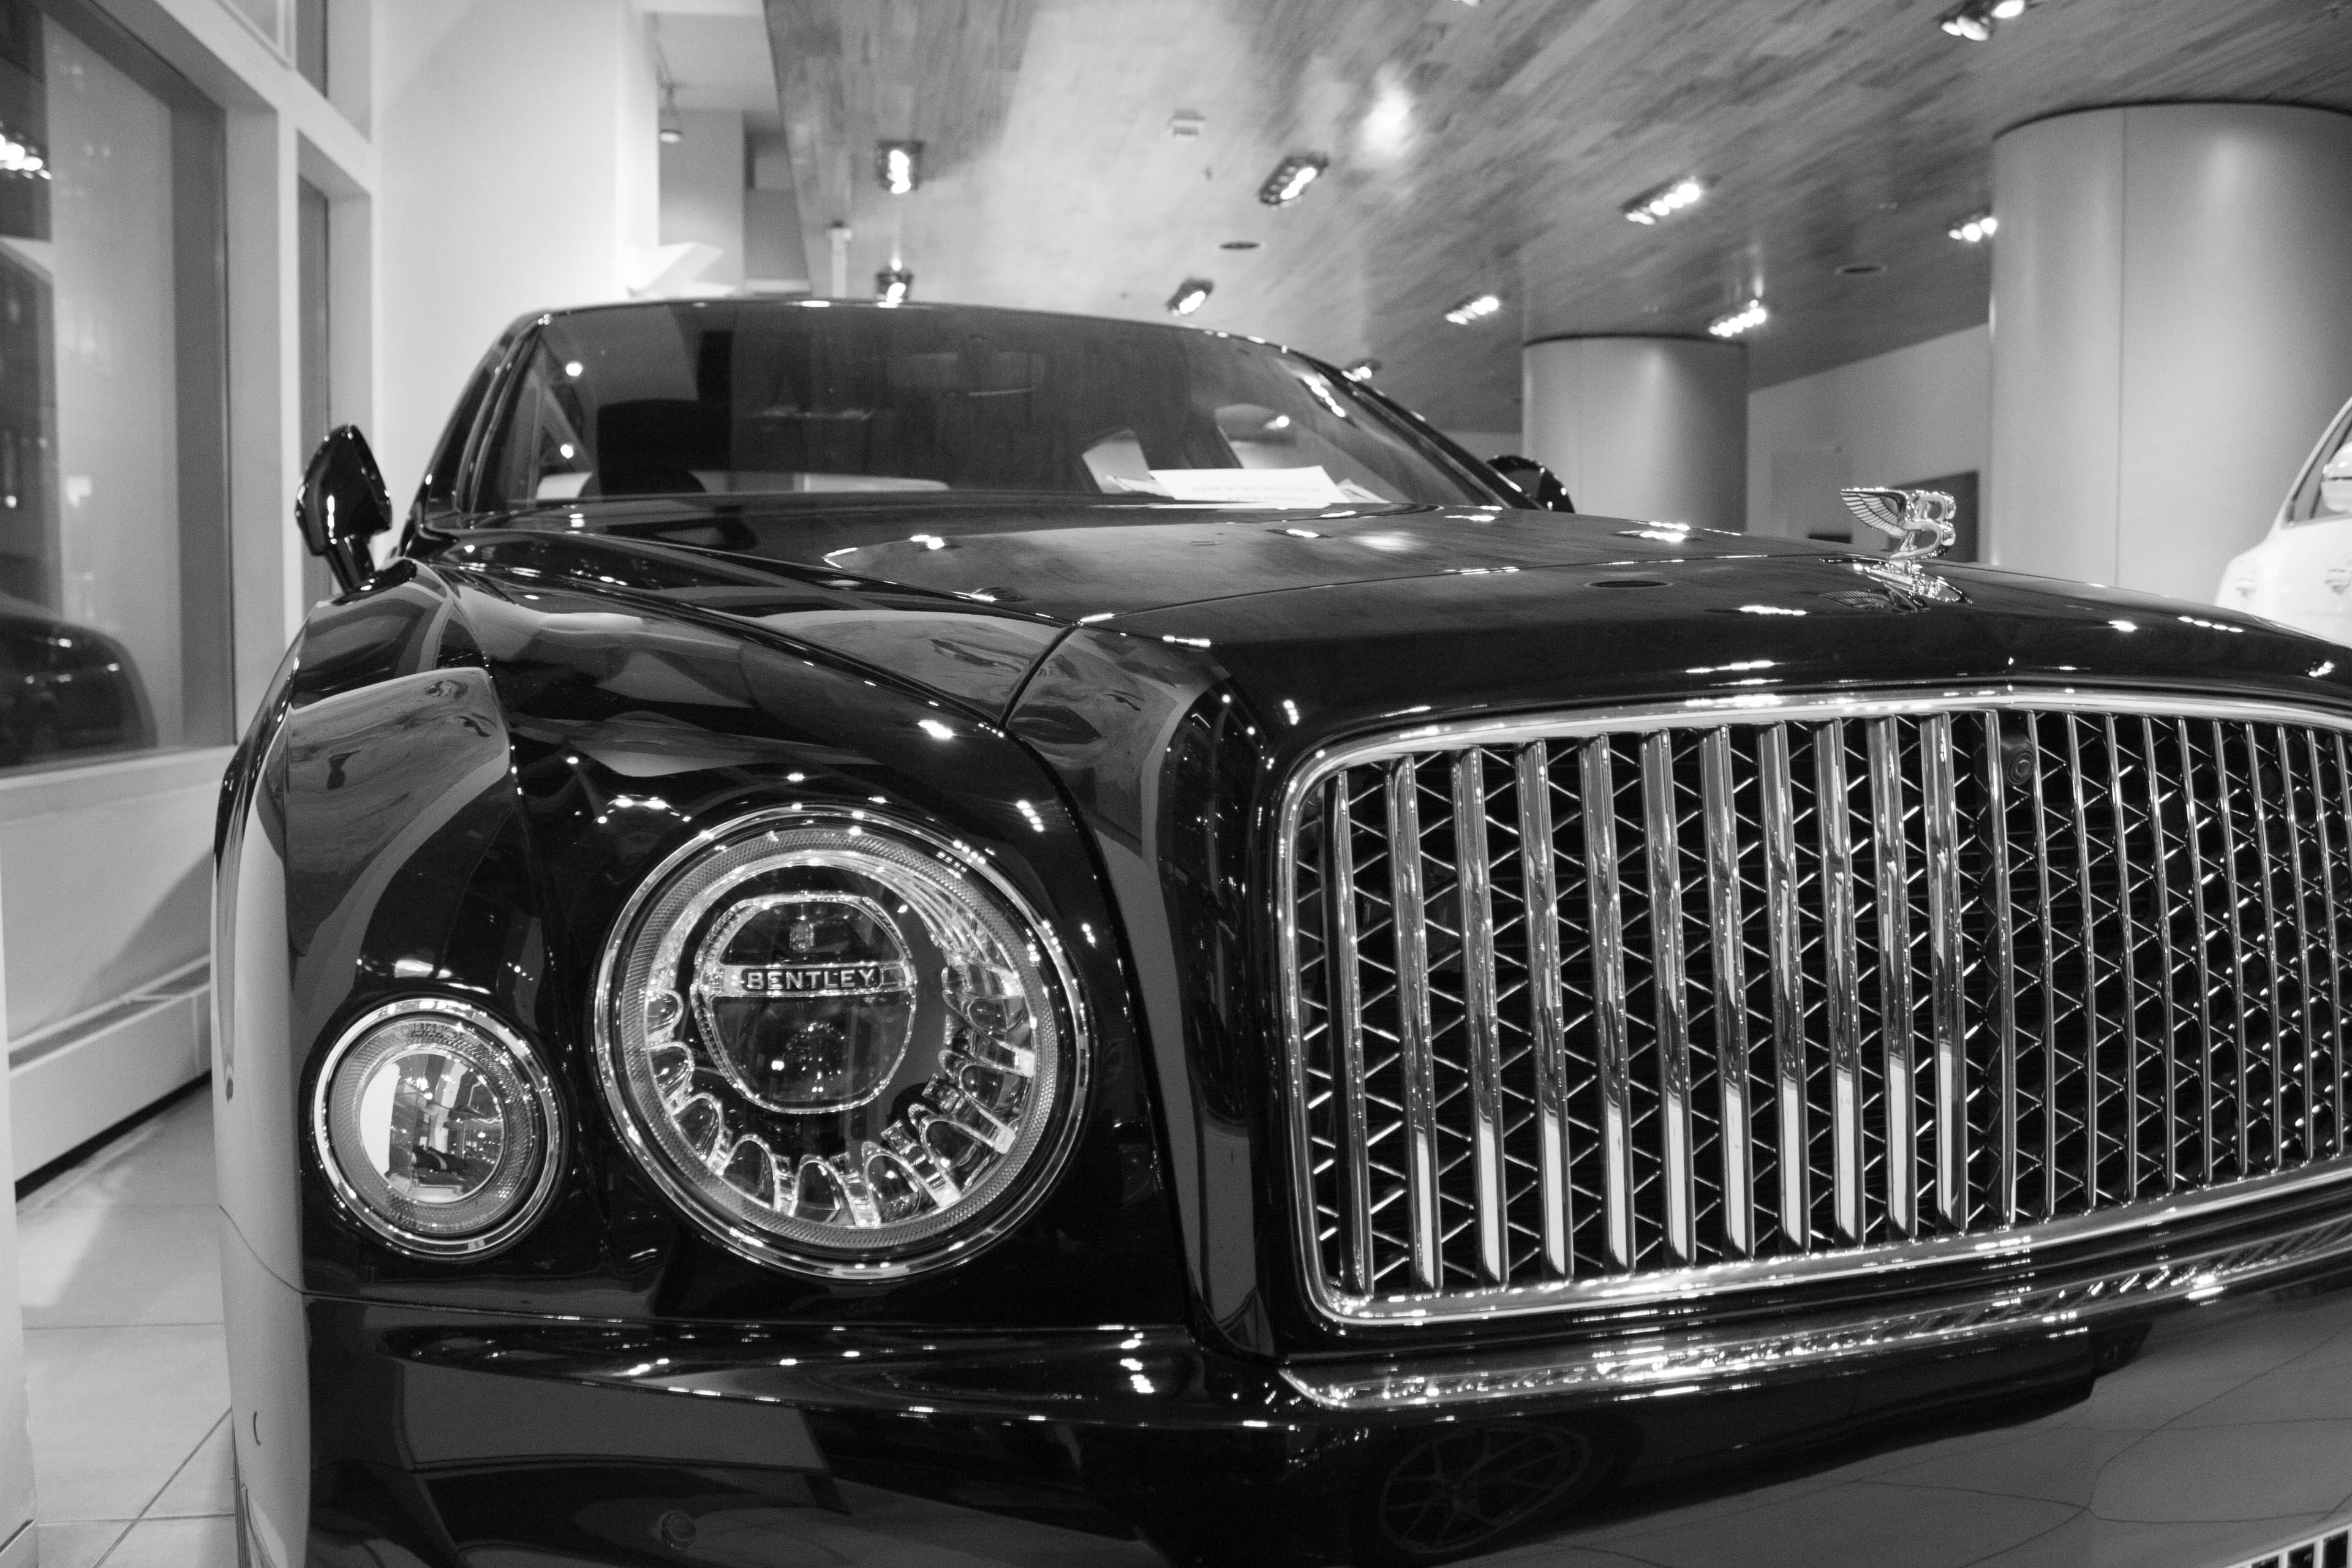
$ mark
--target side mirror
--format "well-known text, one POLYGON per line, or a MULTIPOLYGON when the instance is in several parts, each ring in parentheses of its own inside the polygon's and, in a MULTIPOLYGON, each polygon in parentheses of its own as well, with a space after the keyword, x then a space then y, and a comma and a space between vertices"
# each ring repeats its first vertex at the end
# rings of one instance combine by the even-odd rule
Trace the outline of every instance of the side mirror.
POLYGON ((309 552, 324 559, 345 591, 357 588, 374 574, 375 568, 367 541, 393 527, 393 515, 387 490, 368 443, 356 426, 346 425, 331 431, 310 458, 295 505, 296 520, 309 552))
POLYGON ((1488 466, 1506 481, 1524 494, 1537 508, 1566 512, 1575 510, 1572 500, 1557 477, 1547 468, 1530 458, 1507 454, 1489 458, 1488 466))

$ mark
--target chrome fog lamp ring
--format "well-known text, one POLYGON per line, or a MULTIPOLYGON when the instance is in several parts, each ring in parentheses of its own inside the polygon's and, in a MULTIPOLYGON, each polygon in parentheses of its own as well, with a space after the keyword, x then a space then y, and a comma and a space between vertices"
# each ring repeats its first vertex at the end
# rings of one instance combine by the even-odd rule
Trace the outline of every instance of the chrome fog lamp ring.
POLYGON ((1091 1037, 1075 973, 1048 925, 981 849, 880 812, 810 805, 753 811, 699 833, 644 878, 605 940, 592 1007, 597 1068, 613 1126, 649 1180, 702 1230, 740 1256, 767 1266, 837 1279, 892 1279, 964 1259, 1012 1230, 1050 1190, 1075 1141, 1090 1071, 1091 1037))
POLYGON ((345 1212, 393 1247, 414 1257, 436 1259, 483 1257, 517 1239, 546 1209, 560 1178, 565 1150, 563 1122, 551 1079, 534 1051, 506 1024, 482 1008, 443 996, 415 996, 379 1006, 351 1024, 327 1055, 316 1079, 310 1105, 313 1149, 328 1182, 345 1212))

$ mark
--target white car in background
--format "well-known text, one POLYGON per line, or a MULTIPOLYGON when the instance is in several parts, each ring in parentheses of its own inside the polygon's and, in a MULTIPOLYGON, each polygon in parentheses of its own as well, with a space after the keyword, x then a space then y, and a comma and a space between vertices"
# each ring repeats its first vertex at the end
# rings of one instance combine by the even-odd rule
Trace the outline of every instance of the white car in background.
POLYGON ((2291 488, 2268 536, 2258 546, 2233 558, 2224 570, 2217 603, 2223 607, 2252 613, 2331 640, 2352 644, 2352 403, 2336 415, 2291 488))

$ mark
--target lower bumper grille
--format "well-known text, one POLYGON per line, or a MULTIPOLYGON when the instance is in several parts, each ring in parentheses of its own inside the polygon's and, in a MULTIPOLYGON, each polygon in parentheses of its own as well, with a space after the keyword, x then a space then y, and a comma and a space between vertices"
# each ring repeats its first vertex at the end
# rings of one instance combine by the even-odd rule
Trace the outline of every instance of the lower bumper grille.
POLYGON ((1292 1106, 1312 1287, 1327 1310, 1356 1317, 1493 1310, 1640 1285, 1686 1289, 1691 1268, 1772 1259, 1774 1276, 1884 1263, 1886 1252, 2019 1227, 2138 1223, 2189 1196, 2336 1162, 2347 1150, 2343 954, 2352 951, 2352 722, 2288 708, 2006 694, 1602 716, 1402 736, 1320 759, 1288 791, 1284 834, 1283 953, 1292 1106))

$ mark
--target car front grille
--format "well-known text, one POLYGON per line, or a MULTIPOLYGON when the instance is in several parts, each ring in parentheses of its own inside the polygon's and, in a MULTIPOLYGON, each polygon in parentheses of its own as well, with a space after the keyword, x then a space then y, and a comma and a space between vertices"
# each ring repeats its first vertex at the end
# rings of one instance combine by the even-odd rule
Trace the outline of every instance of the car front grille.
POLYGON ((2007 692, 1613 713, 1403 734, 1321 756, 1291 783, 1282 825, 1281 944, 1293 1135, 1311 1293, 1339 1317, 1431 1316, 1676 1291, 1741 1272, 1785 1282, 1991 1233, 2133 1225, 2345 1153, 2344 952, 2352 950, 2352 785, 2345 720, 2273 705, 2007 692))

